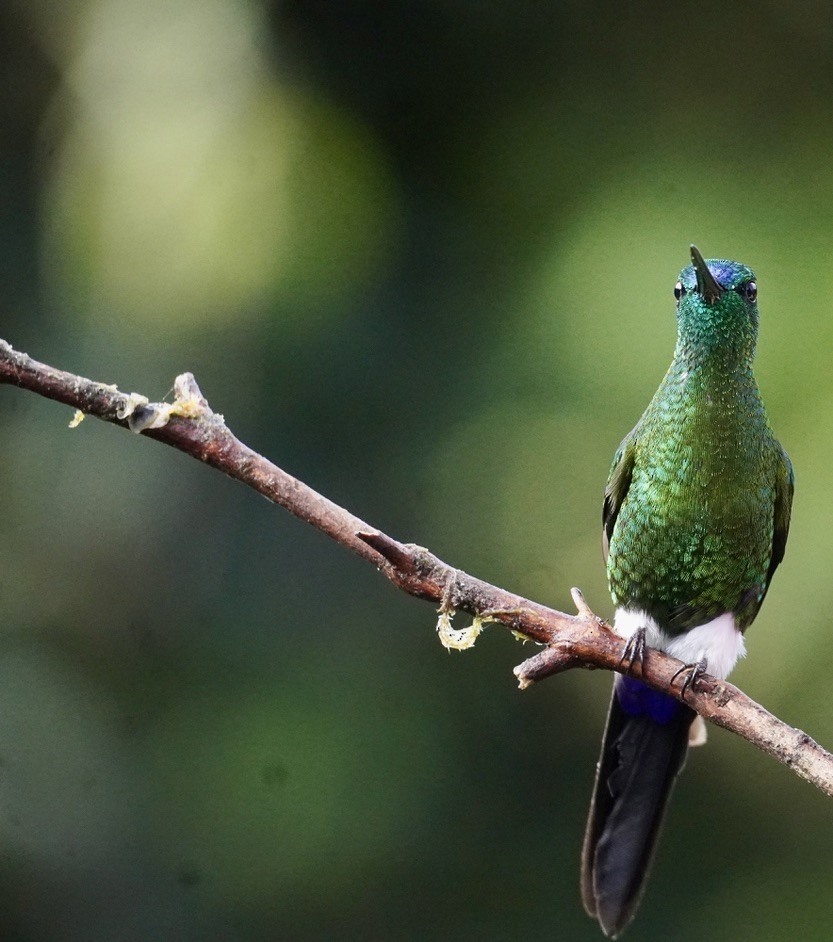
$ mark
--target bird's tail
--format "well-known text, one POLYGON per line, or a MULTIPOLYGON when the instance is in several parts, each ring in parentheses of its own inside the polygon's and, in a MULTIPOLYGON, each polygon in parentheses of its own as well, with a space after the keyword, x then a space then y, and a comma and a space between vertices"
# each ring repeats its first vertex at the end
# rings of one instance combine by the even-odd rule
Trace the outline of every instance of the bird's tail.
POLYGON ((581 884, 584 905, 588 913, 597 919, 607 937, 616 939, 632 919, 642 894, 672 786, 685 761, 690 726, 696 714, 676 699, 652 690, 636 679, 620 675, 616 677, 583 845, 581 884))

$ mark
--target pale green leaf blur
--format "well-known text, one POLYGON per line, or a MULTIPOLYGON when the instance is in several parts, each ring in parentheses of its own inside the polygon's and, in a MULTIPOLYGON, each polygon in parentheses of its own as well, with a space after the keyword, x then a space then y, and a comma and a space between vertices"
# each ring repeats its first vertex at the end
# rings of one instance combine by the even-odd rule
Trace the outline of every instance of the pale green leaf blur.
MULTIPOLYGON (((182 370, 193 370, 211 404, 242 439, 361 517, 479 576, 568 611, 572 584, 605 616, 610 613, 600 548, 600 498, 612 454, 655 390, 674 349, 673 287, 692 241, 708 256, 735 257, 757 270, 762 317, 757 372, 773 426, 795 462, 797 486, 791 542, 733 680, 786 720, 833 746, 830 688, 833 533, 833 316, 833 19, 824 4, 580 4, 258 0, 34 0, 0 12, 3 133, 0 137, 0 336, 41 360, 160 399, 182 370)), ((601 939, 580 907, 578 856, 610 681, 605 674, 567 674, 520 695, 510 669, 537 649, 490 625, 471 652, 446 654, 436 639, 434 610, 391 589, 377 573, 279 509, 182 455, 89 419, 70 432, 71 411, 9 387, 0 388, 0 938, 25 942, 601 939)), ((833 804, 748 745, 714 728, 708 747, 693 753, 675 794, 651 884, 629 940, 829 940, 833 907, 833 804)))

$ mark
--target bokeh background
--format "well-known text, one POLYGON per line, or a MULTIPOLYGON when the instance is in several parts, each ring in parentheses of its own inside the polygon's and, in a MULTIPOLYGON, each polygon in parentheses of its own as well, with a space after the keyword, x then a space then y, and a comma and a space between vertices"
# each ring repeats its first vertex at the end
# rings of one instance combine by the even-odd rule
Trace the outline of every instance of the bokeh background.
MULTIPOLYGON (((758 271, 762 320, 758 374, 773 424, 796 464, 797 492, 789 551, 733 679, 780 716, 833 745, 831 350, 833 346, 833 14, 825 3, 539 3, 528 0, 376 2, 217 0, 19 0, 0 11, 0 335, 38 359, 161 399, 178 371, 193 370, 210 401, 242 439, 358 515, 474 574, 567 610, 570 585, 579 584, 598 611, 610 614, 600 551, 600 497, 613 449, 639 416, 667 366, 674 343, 673 286, 692 240, 709 256, 737 257, 758 271)), ((510 668, 533 651, 492 627, 468 654, 447 654, 436 641, 432 607, 396 592, 369 567, 262 499, 176 452, 90 420, 68 432, 69 410, 9 387, 0 390, 0 937, 21 942, 601 939, 578 900, 578 858, 610 676, 575 672, 520 695, 510 668)), ((650 888, 629 939, 829 940, 833 908, 833 803, 740 740, 712 729, 709 747, 692 754, 675 796, 650 888)))

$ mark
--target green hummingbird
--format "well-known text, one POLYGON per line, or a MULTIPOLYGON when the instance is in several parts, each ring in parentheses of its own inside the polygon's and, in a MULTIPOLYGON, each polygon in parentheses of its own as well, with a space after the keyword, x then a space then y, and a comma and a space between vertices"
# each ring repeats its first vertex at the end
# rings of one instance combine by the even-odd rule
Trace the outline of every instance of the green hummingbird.
MULTIPOLYGON (((616 608, 614 630, 627 640, 631 657, 648 644, 723 679, 745 653, 744 633, 756 616, 784 553, 789 529, 794 479, 791 462, 770 428, 752 368, 759 322, 756 276, 745 264, 723 259, 706 259, 691 245, 691 265, 683 269, 675 288, 678 335, 673 361, 643 416, 617 449, 603 497, 603 542, 610 592, 616 608)), ((672 696, 651 690, 630 673, 616 675, 584 841, 581 880, 583 903, 608 937, 617 938, 630 922, 640 901, 671 788, 685 761, 695 713, 672 696)))

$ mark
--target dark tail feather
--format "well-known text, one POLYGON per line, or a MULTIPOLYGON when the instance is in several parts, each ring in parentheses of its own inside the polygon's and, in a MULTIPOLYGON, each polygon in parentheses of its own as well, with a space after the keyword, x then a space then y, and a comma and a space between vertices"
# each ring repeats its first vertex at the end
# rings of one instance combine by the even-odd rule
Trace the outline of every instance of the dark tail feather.
POLYGON ((672 786, 685 761, 689 728, 696 714, 675 699, 652 690, 633 678, 619 676, 616 680, 607 722, 583 847, 581 885, 584 905, 588 913, 599 921, 604 932, 609 938, 617 938, 632 919, 641 898, 672 786))

